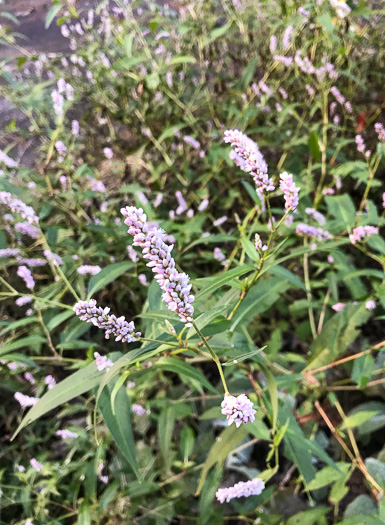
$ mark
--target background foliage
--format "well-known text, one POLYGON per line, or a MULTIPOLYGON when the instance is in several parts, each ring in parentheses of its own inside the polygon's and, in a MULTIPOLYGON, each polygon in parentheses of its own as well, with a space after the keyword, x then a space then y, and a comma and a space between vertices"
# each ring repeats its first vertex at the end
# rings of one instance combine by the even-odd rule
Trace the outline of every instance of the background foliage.
MULTIPOLYGON (((18 257, 1 257, 1 419, 2 435, 0 485, 2 491, 0 524, 85 524, 248 523, 302 525, 335 523, 376 525, 385 522, 384 379, 384 241, 379 234, 353 246, 348 237, 357 225, 383 226, 384 142, 378 139, 373 123, 384 122, 384 9, 369 1, 348 2, 352 12, 342 19, 328 1, 199 1, 160 6, 151 2, 102 2, 92 15, 74 3, 54 2, 45 25, 57 24, 68 39, 68 53, 33 56, 25 50, 11 14, 2 11, 1 42, 16 49, 17 60, 2 60, 0 94, 25 116, 6 122, 1 147, 18 165, 2 164, 0 187, 34 208, 40 219, 41 234, 35 239, 22 234, 15 226, 20 217, 3 208, 0 249, 17 248, 22 258, 45 258, 44 249, 59 255, 63 263, 31 268, 36 283, 31 304, 21 307, 14 300, 30 293, 17 273, 18 257), (237 429, 228 426, 220 411, 223 391, 214 362, 195 353, 200 341, 192 327, 175 339, 167 319, 179 335, 184 325, 161 302, 161 292, 138 252, 126 251, 131 242, 118 210, 127 205, 139 206, 173 238, 176 264, 193 278, 197 324, 220 357, 231 393, 247 392, 258 410, 256 421, 237 429), (283 170, 293 173, 300 190, 300 203, 292 224, 283 224, 274 237, 270 253, 252 286, 252 278, 262 258, 253 245, 255 232, 266 242, 269 235, 269 214, 257 196, 251 178, 235 165, 223 140, 224 129, 239 128, 258 143, 275 181, 283 170), (135 322, 146 338, 161 341, 127 345, 104 339, 101 331, 79 320, 72 310, 76 297, 90 298, 135 322), (267 485, 263 494, 221 505, 215 501, 216 489, 263 474, 267 485), (332 240, 316 242, 295 234, 299 223, 318 226, 305 209, 321 211, 332 240), (60 78, 72 86, 74 95, 65 95, 63 115, 55 114, 52 95, 60 78), (44 399, 23 412, 13 396, 17 391, 44 399), (96 371, 94 351, 120 362, 105 373, 96 371), (77 273, 82 264, 101 266, 101 272, 93 276, 77 273), (76 439, 61 440, 54 432, 64 427, 78 434, 76 439), (357 151, 356 134, 361 134, 371 155, 357 151), (49 391, 44 380, 51 374, 58 384, 49 391), (341 105, 331 90, 335 85, 346 100, 341 105), (146 408, 142 416, 131 412, 132 403, 146 408), (29 464, 34 457, 44 466, 40 472, 29 464), (61 155, 54 146, 59 140, 68 148, 61 155), (80 134, 73 133, 73 120, 79 121, 80 134), (367 301, 376 301, 376 310, 367 310, 367 301), (331 307, 342 301, 346 306, 339 312, 331 307), (107 159, 103 148, 112 148, 113 158, 107 159), (286 66, 279 57, 296 57, 286 66), (273 34, 278 47, 271 52, 273 34), (32 372, 34 385, 25 377, 32 372)), ((271 198, 272 214, 278 221, 284 212, 282 193, 271 198)))

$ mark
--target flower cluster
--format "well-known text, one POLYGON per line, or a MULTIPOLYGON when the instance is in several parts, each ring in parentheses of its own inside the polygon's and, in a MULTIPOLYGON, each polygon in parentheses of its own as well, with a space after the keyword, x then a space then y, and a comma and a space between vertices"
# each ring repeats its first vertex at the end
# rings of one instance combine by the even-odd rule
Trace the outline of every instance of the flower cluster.
POLYGON ((261 198, 264 192, 273 191, 275 188, 272 179, 268 177, 268 166, 264 159, 262 154, 259 150, 257 144, 239 130, 234 129, 225 131, 224 136, 224 140, 226 143, 230 143, 234 150, 232 157, 237 165, 244 171, 251 174, 253 177, 257 187, 257 192, 261 198))
POLYGON ((14 393, 14 398, 18 401, 22 408, 30 407, 36 405, 36 403, 40 400, 37 398, 31 397, 23 394, 19 392, 14 393))
POLYGON ((54 264, 59 265, 59 266, 63 264, 61 257, 56 254, 53 253, 49 250, 47 249, 43 251, 44 255, 47 259, 47 260, 52 262, 54 264))
POLYGON ((257 412, 253 408, 253 404, 244 393, 237 397, 229 395, 225 395, 225 397, 221 404, 222 409, 221 413, 227 416, 229 427, 234 421, 237 428, 243 423, 253 422, 255 418, 254 414, 257 412))
POLYGON ((332 309, 337 312, 339 312, 343 310, 346 305, 346 304, 342 302, 340 302, 336 303, 336 304, 332 306, 332 309))
POLYGON ((21 264, 31 267, 39 267, 44 266, 48 263, 45 259, 37 258, 29 258, 17 257, 17 261, 21 264))
POLYGON ((376 302, 373 300, 368 300, 365 304, 366 309, 370 311, 370 310, 374 310, 376 307, 376 302))
POLYGON ((90 274, 91 275, 96 275, 101 271, 101 267, 97 265, 83 265, 78 268, 77 269, 77 273, 84 275, 90 274))
POLYGON ((361 241, 366 238, 372 236, 370 235, 378 234, 379 232, 378 228, 373 226, 359 226, 353 229, 353 233, 349 235, 350 240, 352 244, 356 244, 357 242, 361 241))
POLYGON ((129 227, 128 232, 134 236, 133 246, 138 246, 142 249, 143 257, 149 260, 147 264, 152 270, 156 274, 155 277, 164 293, 163 300, 168 304, 168 308, 178 314, 183 322, 192 322, 192 318, 194 310, 192 304, 194 300, 194 296, 190 294, 191 288, 188 274, 178 272, 175 266, 175 262, 171 254, 174 245, 165 244, 165 232, 157 227, 150 229, 146 216, 141 208, 131 207, 121 208, 121 212, 125 219, 124 223, 129 227))
POLYGON ((15 226, 15 230, 19 232, 24 235, 28 235, 30 237, 34 239, 37 239, 40 235, 40 229, 37 227, 33 225, 28 222, 23 222, 21 223, 16 223, 15 226))
POLYGON ((16 248, 15 249, 9 248, 5 249, 0 249, 0 258, 11 257, 13 257, 19 254, 20 252, 20 250, 16 248))
POLYGON ((347 4, 344 0, 330 0, 330 5, 334 8, 336 9, 336 13, 338 17, 342 19, 346 17, 351 11, 350 7, 347 4))
POLYGON ((382 123, 375 123, 374 127, 377 134, 379 140, 384 141, 385 139, 385 129, 382 123))
POLYGON ((265 487, 264 482, 260 478, 256 478, 246 482, 239 482, 232 487, 224 488, 220 488, 216 493, 216 498, 220 503, 229 502, 231 499, 243 497, 248 497, 254 495, 260 495, 265 487))
POLYGON ((30 303, 33 300, 31 296, 23 296, 16 299, 15 304, 20 307, 30 303))
POLYGON ((104 308, 97 306, 96 301, 92 299, 89 301, 79 301, 73 308, 77 316, 83 321, 89 322, 96 326, 105 330, 105 336, 108 340, 111 334, 115 337, 115 341, 130 342, 134 342, 141 336, 141 332, 134 332, 135 326, 133 321, 127 322, 123 316, 118 318, 114 315, 109 315, 110 308, 104 308))
POLYGON ((145 408, 138 404, 133 404, 131 407, 132 412, 139 416, 142 416, 146 414, 146 412, 147 412, 145 408))
POLYGON ((71 431, 67 429, 62 429, 64 430, 57 430, 55 433, 56 435, 61 437, 64 439, 74 439, 78 437, 78 435, 74 432, 71 431))
POLYGON ((14 198, 11 193, 3 191, 0 194, 0 202, 10 208, 12 212, 16 212, 18 213, 31 224, 34 223, 39 224, 39 219, 36 215, 32 207, 28 206, 23 202, 19 199, 14 198))
POLYGON ((284 192, 285 206, 286 210, 290 209, 295 210, 298 205, 299 200, 298 195, 300 188, 296 186, 293 180, 293 175, 286 172, 280 173, 280 189, 284 192))
POLYGON ((269 248, 268 247, 267 245, 263 245, 262 241, 258 233, 256 233, 255 236, 254 244, 257 251, 261 251, 259 250, 265 251, 269 248))
POLYGON ((109 369, 113 364, 113 362, 105 356, 101 356, 98 352, 94 352, 94 356, 96 364, 98 371, 102 371, 104 370, 108 371, 109 369))
POLYGON ((49 390, 50 390, 56 386, 56 381, 52 375, 49 375, 45 377, 44 382, 47 386, 49 390))
POLYGON ((32 289, 34 288, 35 284, 31 271, 25 266, 20 266, 17 271, 17 275, 22 278, 25 282, 27 288, 32 289))
POLYGON ((0 151, 0 161, 8 167, 11 168, 17 167, 17 162, 15 161, 11 158, 5 153, 1 150, 0 151))
POLYGON ((39 472, 43 471, 44 467, 41 463, 40 463, 34 458, 33 457, 30 461, 31 466, 38 472, 39 472))
POLYGON ((323 214, 312 208, 309 208, 309 207, 305 209, 305 213, 314 219, 318 224, 322 226, 325 224, 326 220, 323 214))
POLYGON ((332 239, 332 235, 328 231, 312 226, 307 225, 302 223, 297 225, 296 230, 296 234, 306 236, 304 237, 314 238, 319 241, 324 241, 332 239))

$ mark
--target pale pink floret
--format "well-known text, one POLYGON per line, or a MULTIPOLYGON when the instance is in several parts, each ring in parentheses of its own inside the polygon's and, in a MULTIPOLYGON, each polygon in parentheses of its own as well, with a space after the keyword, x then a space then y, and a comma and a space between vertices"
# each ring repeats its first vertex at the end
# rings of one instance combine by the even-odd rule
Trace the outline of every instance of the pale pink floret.
POLYGON ((45 467, 34 458, 33 457, 30 461, 31 466, 38 472, 41 472, 43 469, 45 467))
POLYGON ((25 408, 30 407, 36 405, 39 400, 38 398, 31 397, 23 394, 19 392, 14 393, 14 398, 18 401, 22 408, 25 408))
POLYGON ((194 310, 192 304, 194 300, 194 296, 190 293, 191 289, 190 279, 188 275, 184 273, 180 273, 175 267, 175 262, 171 254, 174 245, 169 245, 165 243, 166 235, 164 231, 155 227, 151 229, 147 221, 147 217, 141 208, 131 207, 121 208, 121 212, 125 219, 125 223, 129 228, 127 232, 134 236, 133 246, 138 246, 142 249, 143 257, 149 260, 147 264, 156 275, 154 276, 164 293, 162 298, 168 304, 168 308, 178 314, 183 322, 192 322, 192 318, 194 310))
POLYGON ((333 311, 339 312, 343 310, 345 308, 346 304, 342 302, 339 302, 332 306, 333 311))
POLYGON ((224 488, 220 488, 216 493, 216 498, 220 503, 229 502, 231 499, 243 497, 248 497, 254 495, 260 495, 265 487, 264 483, 260 478, 256 478, 246 482, 239 482, 232 487, 224 488))
POLYGON ((35 285, 35 282, 32 276, 32 274, 30 270, 25 266, 20 266, 17 271, 17 275, 22 278, 25 282, 26 287, 29 289, 33 289, 35 285))
POLYGON ((146 414, 146 412, 147 412, 145 408, 138 404, 133 404, 131 407, 132 412, 139 416, 142 416, 146 414))
POLYGON ((373 300, 368 300, 365 304, 366 309, 370 311, 370 310, 374 310, 376 307, 376 302, 373 300))
POLYGON ((359 226, 353 229, 353 233, 349 235, 350 240, 352 244, 356 244, 356 243, 365 239, 366 238, 379 233, 379 232, 378 228, 373 226, 368 225, 366 226, 359 226))
POLYGON ((78 435, 74 432, 71 431, 67 429, 62 429, 64 430, 57 430, 55 434, 58 436, 63 438, 64 439, 74 439, 78 437, 78 435))
POLYGON ((102 371, 104 370, 108 371, 109 369, 113 364, 113 362, 105 356, 101 356, 98 352, 94 352, 94 356, 96 364, 98 371, 102 371))
POLYGON ((222 409, 221 413, 227 416, 229 426, 234 422, 237 428, 243 423, 253 422, 255 418, 254 414, 257 412, 253 408, 253 404, 244 393, 237 397, 229 395, 225 395, 225 397, 221 404, 222 409))

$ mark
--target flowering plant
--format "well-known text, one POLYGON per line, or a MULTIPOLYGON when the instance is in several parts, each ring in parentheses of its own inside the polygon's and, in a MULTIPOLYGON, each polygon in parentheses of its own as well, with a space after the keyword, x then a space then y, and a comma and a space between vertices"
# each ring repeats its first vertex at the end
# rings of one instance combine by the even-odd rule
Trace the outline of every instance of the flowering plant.
POLYGON ((5 404, 0 420, 5 429, 5 464, 0 490, 7 493, 3 521, 14 524, 79 523, 221 523, 229 519, 241 522, 288 523, 364 522, 383 514, 383 455, 381 433, 384 426, 382 310, 385 306, 383 229, 385 201, 381 178, 384 168, 385 120, 379 95, 382 88, 383 20, 366 5, 325 0, 298 6, 298 2, 198 1, 183 7, 122 0, 86 10, 80 1, 55 1, 45 23, 57 28, 65 51, 34 56, 11 29, 0 26, 0 39, 9 45, 18 63, 3 64, 1 92, 17 117, 7 124, 0 152, 0 201, 2 228, 0 233, 1 367, 5 404), (351 488, 359 475, 359 497, 351 488))

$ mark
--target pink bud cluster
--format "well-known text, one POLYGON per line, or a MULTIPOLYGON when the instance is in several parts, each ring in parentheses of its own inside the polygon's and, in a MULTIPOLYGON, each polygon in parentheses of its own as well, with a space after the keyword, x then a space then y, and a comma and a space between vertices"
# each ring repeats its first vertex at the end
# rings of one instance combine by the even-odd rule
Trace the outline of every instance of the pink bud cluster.
POLYGON ((136 341, 141 336, 141 332, 134 332, 135 328, 134 322, 132 321, 128 323, 123 316, 118 318, 114 315, 109 315, 110 308, 104 308, 97 306, 96 301, 92 299, 89 301, 80 301, 76 303, 73 309, 82 321, 89 322, 105 331, 105 336, 107 340, 112 333, 116 341, 128 342, 128 343, 136 341))
POLYGON ((352 244, 356 244, 357 242, 361 241, 366 238, 372 236, 370 235, 378 234, 379 232, 378 228, 373 226, 359 226, 353 229, 353 233, 349 235, 350 240, 352 244))
POLYGON ((225 131, 224 136, 224 141, 231 144, 234 149, 233 157, 237 165, 244 171, 251 174, 253 177, 257 187, 257 192, 261 197, 264 192, 273 191, 275 188, 272 179, 268 177, 268 167, 256 143, 240 131, 235 129, 225 131))
POLYGON ((58 430, 54 433, 58 436, 63 438, 64 439, 74 439, 78 437, 78 435, 74 432, 71 431, 67 429, 62 429, 64 430, 58 430))
POLYGON ((98 352, 94 352, 94 356, 96 364, 98 371, 102 371, 104 370, 108 371, 109 369, 113 364, 112 360, 108 358, 106 357, 108 356, 101 356, 98 352))
POLYGON ((190 294, 191 288, 188 274, 178 272, 175 266, 175 262, 171 254, 174 245, 165 244, 165 232, 157 227, 150 229, 146 216, 141 208, 131 207, 121 208, 121 212, 125 219, 125 223, 129 228, 127 232, 134 236, 133 246, 138 246, 142 249, 143 257, 149 260, 147 266, 151 268, 163 292, 163 300, 168 304, 168 308, 178 314, 183 322, 192 322, 192 318, 194 310, 192 304, 194 300, 194 296, 190 294))
POLYGON ((306 208, 305 211, 305 213, 314 219, 318 224, 322 226, 325 224, 326 220, 323 214, 312 208, 306 208))
POLYGON ((31 224, 34 223, 39 224, 39 219, 36 215, 32 207, 28 206, 20 200, 13 197, 11 193, 2 191, 4 192, 0 192, 0 203, 4 204, 11 209, 12 212, 16 212, 18 213, 31 224))
POLYGON ((226 415, 228 420, 228 427, 234 422, 237 428, 243 423, 253 422, 255 418, 254 414, 257 412, 253 408, 253 404, 244 393, 237 397, 229 395, 225 395, 225 397, 221 404, 222 410, 221 409, 222 414, 226 415))
POLYGON ((83 265, 77 268, 77 273, 84 275, 90 274, 91 275, 96 275, 101 271, 101 267, 97 265, 83 265))
POLYGON ((1 150, 0 151, 0 162, 4 163, 7 167, 12 168, 17 167, 17 162, 15 161, 11 158, 5 153, 1 150))
POLYGON ((5 248, 7 249, 0 249, 0 258, 13 257, 14 257, 20 253, 20 250, 16 248, 15 249, 9 248, 5 248))
POLYGON ((15 224, 15 230, 19 232, 24 235, 26 235, 32 238, 33 239, 37 239, 40 235, 40 229, 37 227, 33 225, 28 222, 21 222, 15 224))
POLYGON ((297 235, 301 235, 306 237, 318 239, 316 240, 320 241, 324 241, 332 239, 332 236, 328 231, 301 223, 297 225, 296 232, 297 235))
POLYGON ((293 175, 286 172, 283 172, 280 176, 280 188, 284 194, 285 204, 285 208, 295 210, 298 205, 299 200, 298 195, 300 188, 296 186, 293 180, 293 175))
POLYGON ((379 140, 384 141, 385 139, 385 129, 382 123, 375 123, 374 127, 377 134, 379 140))
POLYGON ((35 285, 35 282, 32 276, 32 274, 30 270, 25 266, 20 266, 17 271, 17 275, 22 278, 25 282, 26 287, 30 289, 33 289, 35 285))
POLYGON ((216 498, 220 503, 229 502, 231 499, 243 497, 248 497, 254 495, 260 495, 265 487, 264 483, 260 478, 256 478, 246 482, 239 482, 232 487, 224 488, 220 488, 216 493, 216 498))
POLYGON ((30 407, 35 405, 40 400, 37 398, 31 397, 23 394, 19 392, 14 393, 14 398, 18 401, 22 408, 30 407))

